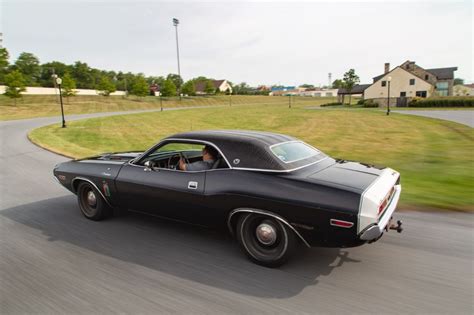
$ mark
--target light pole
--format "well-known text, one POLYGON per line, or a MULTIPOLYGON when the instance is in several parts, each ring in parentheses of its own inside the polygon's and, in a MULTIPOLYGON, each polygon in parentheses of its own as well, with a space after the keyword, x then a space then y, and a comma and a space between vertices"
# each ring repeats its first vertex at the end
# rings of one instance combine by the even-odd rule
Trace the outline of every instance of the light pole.
POLYGON ((56 80, 57 86, 58 84, 59 91, 60 103, 61 107, 62 123, 62 128, 65 128, 66 126, 64 115, 63 104, 62 97, 62 93, 61 89, 62 79, 59 77, 57 77, 56 80))
MULTIPOLYGON (((177 18, 173 18, 173 24, 175 27, 176 42, 177 56, 178 74, 179 78, 181 78, 180 71, 180 67, 179 50, 178 31, 179 20, 177 18)), ((178 90, 178 93, 181 101, 181 85, 178 90)))
POLYGON ((391 76, 388 76, 387 79, 387 85, 388 89, 387 98, 387 111, 386 115, 389 115, 390 113, 390 88, 391 76))

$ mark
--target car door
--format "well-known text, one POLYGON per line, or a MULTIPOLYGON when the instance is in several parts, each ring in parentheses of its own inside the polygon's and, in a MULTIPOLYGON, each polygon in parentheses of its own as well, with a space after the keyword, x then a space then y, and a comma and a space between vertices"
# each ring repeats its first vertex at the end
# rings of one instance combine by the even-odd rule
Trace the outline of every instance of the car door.
POLYGON ((120 200, 120 204, 132 210, 168 217, 174 219, 192 222, 194 214, 198 207, 202 204, 205 181, 205 172, 185 172, 167 169, 151 169, 144 166, 130 163, 123 166, 116 179, 116 188, 120 200))

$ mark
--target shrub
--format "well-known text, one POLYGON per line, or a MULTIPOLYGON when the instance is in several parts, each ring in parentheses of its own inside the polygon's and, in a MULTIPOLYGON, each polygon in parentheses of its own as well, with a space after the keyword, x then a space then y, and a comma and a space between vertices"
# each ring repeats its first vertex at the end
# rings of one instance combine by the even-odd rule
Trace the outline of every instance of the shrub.
POLYGON ((445 97, 441 98, 413 98, 408 105, 410 107, 474 107, 474 97, 445 97))
POLYGON ((342 103, 338 102, 334 102, 330 103, 322 104, 319 106, 323 107, 336 106, 344 105, 342 103))
POLYGON ((363 100, 365 101, 363 103, 362 101, 363 107, 368 108, 375 108, 379 107, 378 103, 375 102, 371 99, 367 100, 363 100))

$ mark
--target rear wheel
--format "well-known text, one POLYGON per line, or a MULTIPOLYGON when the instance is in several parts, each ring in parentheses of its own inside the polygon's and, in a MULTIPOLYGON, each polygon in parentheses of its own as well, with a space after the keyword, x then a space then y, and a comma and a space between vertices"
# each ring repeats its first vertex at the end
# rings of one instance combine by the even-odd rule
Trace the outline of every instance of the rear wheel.
POLYGON ((78 201, 80 209, 83 215, 87 218, 91 220, 97 221, 102 220, 108 217, 112 213, 112 209, 107 205, 105 201, 97 190, 90 184, 86 182, 81 182, 78 187, 77 194, 78 201))
POLYGON ((269 267, 278 267, 285 263, 291 255, 296 245, 295 234, 285 224, 278 220, 268 216, 257 214, 244 214, 239 217, 236 230, 236 235, 242 249, 251 260, 258 264, 269 267))

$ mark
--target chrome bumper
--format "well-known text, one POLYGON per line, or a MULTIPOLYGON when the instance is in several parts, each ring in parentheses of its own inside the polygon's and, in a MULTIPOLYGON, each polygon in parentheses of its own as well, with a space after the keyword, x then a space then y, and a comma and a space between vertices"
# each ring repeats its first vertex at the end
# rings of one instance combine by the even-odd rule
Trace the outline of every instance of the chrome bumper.
POLYGON ((373 241, 378 239, 383 233, 387 229, 387 225, 388 225, 397 206, 400 197, 401 191, 401 185, 395 185, 395 191, 393 196, 389 204, 387 209, 383 215, 379 220, 377 224, 373 224, 368 227, 360 234, 359 239, 366 241, 373 241))

